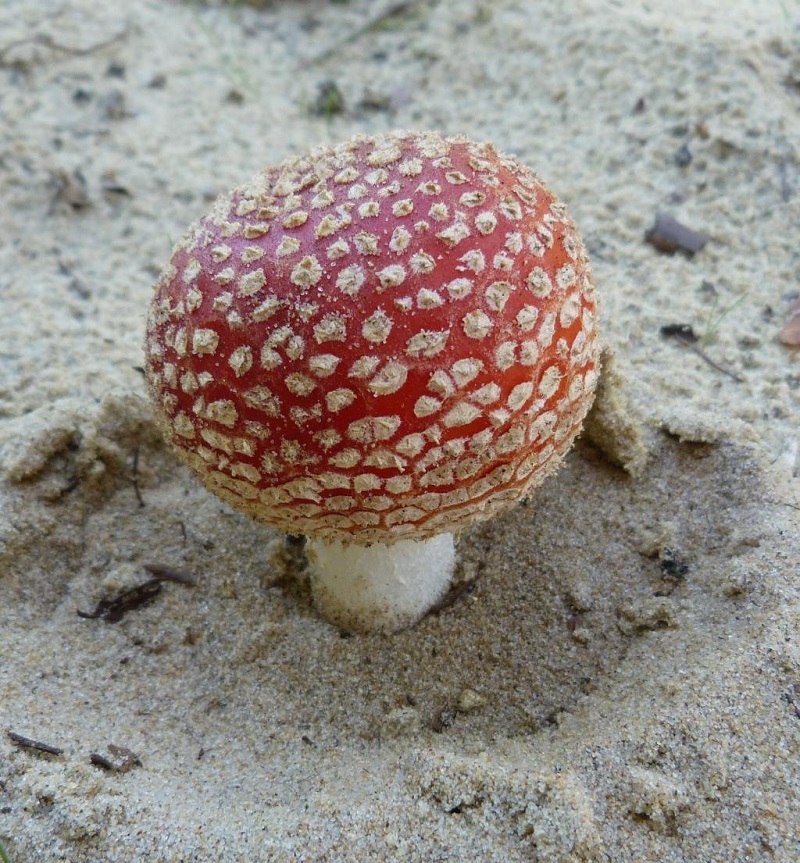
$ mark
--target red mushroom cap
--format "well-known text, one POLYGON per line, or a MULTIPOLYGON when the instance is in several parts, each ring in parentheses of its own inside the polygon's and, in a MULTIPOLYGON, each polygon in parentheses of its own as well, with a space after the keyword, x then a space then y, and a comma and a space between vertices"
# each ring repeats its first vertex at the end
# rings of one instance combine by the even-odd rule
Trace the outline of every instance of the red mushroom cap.
POLYGON ((592 401, 598 362, 595 294, 584 247, 564 207, 529 169, 487 144, 429 133, 389 133, 322 148, 266 171, 217 201, 209 215, 195 224, 175 248, 171 263, 156 284, 147 324, 146 365, 150 389, 176 451, 217 495, 256 519, 287 532, 365 544, 426 537, 459 529, 517 501, 543 480, 569 448, 592 401))

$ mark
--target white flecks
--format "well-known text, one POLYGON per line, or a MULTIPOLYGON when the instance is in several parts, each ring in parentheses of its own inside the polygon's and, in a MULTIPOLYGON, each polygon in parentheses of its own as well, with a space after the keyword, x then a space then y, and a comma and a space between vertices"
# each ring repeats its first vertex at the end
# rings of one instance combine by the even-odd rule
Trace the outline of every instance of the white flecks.
POLYGON ((345 388, 338 388, 327 393, 325 397, 327 407, 329 411, 335 413, 347 407, 355 401, 356 395, 352 390, 345 388))
POLYGON ((371 186, 380 186, 381 183, 385 183, 389 178, 389 173, 382 168, 378 168, 377 170, 368 172, 364 178, 371 186))
POLYGON ((347 336, 346 325, 346 320, 343 316, 332 313, 325 316, 314 328, 315 337, 318 343, 330 341, 345 341, 347 336))
POLYGON ((526 381, 515 386, 509 394, 506 400, 506 404, 509 409, 513 411, 517 411, 522 408, 531 396, 533 392, 534 386, 531 381, 526 381))
POLYGON ((396 253, 401 253, 407 249, 411 240, 411 233, 406 229, 402 227, 396 227, 393 232, 390 240, 389 247, 390 250, 396 253))
POLYGON ((232 400, 223 399, 216 400, 207 404, 203 413, 204 418, 221 424, 227 427, 233 427, 238 419, 238 413, 232 400))
POLYGON ((462 299, 470 293, 473 287, 473 280, 466 278, 458 278, 453 280, 446 286, 448 292, 453 299, 462 299))
POLYGON ((375 201, 368 201, 360 204, 358 208, 358 213, 361 218, 372 218, 378 216, 380 212, 380 204, 375 201))
POLYGON ((431 180, 421 183, 416 190, 420 194, 429 196, 441 194, 441 185, 435 181, 431 180))
POLYGON ((505 196, 499 203, 498 208, 502 215, 511 220, 517 221, 521 219, 523 214, 520 202, 509 196, 505 196))
POLYGON ((554 411, 546 411, 538 416, 528 427, 528 439, 531 444, 540 439, 546 439, 550 437, 558 421, 558 414, 554 411))
POLYGON ((498 223, 495 214, 490 211, 483 211, 476 216, 475 223, 477 230, 483 235, 490 235, 496 228, 498 223))
POLYGON ((385 395, 394 393, 401 389, 407 380, 408 372, 408 368, 404 365, 395 361, 389 361, 380 371, 377 375, 370 380, 368 387, 375 395, 385 395))
POLYGON ((393 300, 395 307, 404 313, 406 313, 412 310, 414 306, 413 298, 409 296, 397 297, 393 300))
POLYGON ((482 415, 481 409, 467 402, 460 402, 452 408, 443 416, 442 421, 445 426, 450 428, 469 424, 482 415))
POLYGON ((325 452, 341 442, 341 435, 335 428, 328 428, 314 434, 313 439, 325 452))
POLYGON ((463 330, 466 336, 473 339, 480 340, 484 339, 490 332, 493 325, 491 320, 487 314, 481 310, 475 310, 465 315, 462 321, 463 330))
POLYGON ((444 349, 450 335, 450 329, 439 331, 435 331, 423 330, 418 333, 407 340, 406 347, 406 353, 412 356, 419 357, 431 357, 436 355, 444 349))
POLYGON ((284 236, 275 251, 277 257, 285 257, 298 252, 301 247, 300 241, 294 237, 290 237, 284 236))
MULTIPOLYGON (((462 194, 459 199, 459 203, 463 206, 470 208, 481 206, 486 200, 486 194, 479 190, 471 190, 462 194)), ((476 225, 482 233, 491 233, 497 223, 496 217, 490 211, 485 211, 476 216, 476 225), (489 230, 482 230, 480 223, 484 224, 489 230), (489 222, 485 217, 490 217, 489 222)))
MULTIPOLYGON (((395 141, 388 139, 380 140, 378 145, 367 157, 367 163, 372 166, 385 166, 397 161, 402 157, 402 151, 400 145, 395 141)), ((376 180, 376 182, 385 182, 385 177, 376 180)), ((377 171, 372 173, 378 174, 377 171)), ((385 174, 385 171, 381 173, 385 174)))
POLYGON ((382 309, 378 309, 368 318, 363 322, 361 330, 362 334, 367 341, 378 344, 384 343, 387 339, 391 331, 393 324, 392 320, 382 309))
POLYGON ((164 379, 171 388, 175 388, 177 385, 177 367, 172 363, 164 363, 162 373, 164 379))
POLYGON ((290 281, 297 286, 303 288, 311 287, 319 282, 323 274, 323 270, 316 256, 312 255, 308 256, 304 256, 294 267, 291 272, 290 281))
POLYGON ((447 246, 452 247, 463 241, 465 239, 470 236, 471 232, 465 220, 459 218, 442 231, 436 234, 437 238, 443 240, 447 246))
POLYGON ((488 304, 495 312, 500 312, 504 309, 511 294, 515 289, 515 285, 507 281, 495 281, 486 288, 485 295, 488 304))
POLYGON ((303 397, 307 396, 313 392, 317 385, 316 381, 309 377, 299 372, 294 372, 286 376, 285 383, 288 390, 294 395, 299 397, 303 397))
POLYGON ((427 288, 423 288, 417 293, 416 302, 419 308, 429 309, 438 307, 443 305, 443 299, 437 292, 427 288))
POLYGON ((350 489, 352 486, 352 479, 347 475, 336 472, 328 471, 324 471, 317 475, 316 479, 325 490, 350 489))
POLYGON ((259 268, 250 272, 246 273, 239 277, 236 285, 238 293, 242 296, 252 296, 262 289, 266 283, 266 277, 263 269, 259 268))
POLYGON ((363 285, 365 281, 365 271, 360 265, 354 264, 342 269, 339 273, 336 280, 336 287, 343 293, 351 297, 355 296, 363 285))
POLYGON ((227 311, 231 306, 233 302, 233 294, 229 292, 224 292, 214 297, 212 304, 212 308, 214 311, 223 312, 227 311))
POLYGON ((553 289, 552 280, 546 271, 540 267, 534 267, 527 276, 526 283, 531 292, 536 296, 540 298, 546 298, 552 293, 553 289))
POLYGON ((222 263, 230 257, 232 253, 232 248, 227 245, 218 245, 213 247, 210 251, 211 256, 214 263, 222 263))
POLYGON ((380 282, 382 290, 392 287, 396 287, 403 283, 406 277, 406 270, 401 264, 393 264, 378 270, 376 274, 380 282))
POLYGON ((449 397, 455 392, 456 388, 450 376, 443 369, 437 369, 431 376, 427 386, 428 389, 445 399, 449 397))
POLYGON ((334 372, 341 361, 341 359, 335 355, 331 354, 318 354, 309 358, 308 363, 309 370, 316 376, 322 378, 328 377, 334 372))
POLYGON ((222 270, 213 276, 213 281, 220 285, 227 285, 235 279, 236 275, 236 270, 232 267, 227 267, 222 270))
POLYGON ((511 417, 511 413, 505 409, 500 408, 491 411, 488 415, 490 422, 494 428, 498 428, 504 425, 511 417))
POLYGON ((435 262, 432 256, 424 252, 417 252, 410 257, 409 264, 413 272, 417 274, 429 274, 435 269, 435 262))
POLYGON ((342 226, 341 221, 331 214, 326 214, 319 222, 315 228, 315 237, 319 239, 329 236, 337 232, 342 226))
POLYGON ((283 363, 283 361, 279 354, 267 344, 264 344, 260 352, 260 367, 266 370, 272 370, 283 363))
POLYGON ((541 350, 539 345, 536 341, 530 340, 525 340, 520 345, 520 364, 526 366, 534 366, 538 364, 541 356, 541 350))
POLYGON ((516 361, 516 355, 517 343, 512 341, 506 341, 497 346, 495 350, 495 364, 499 370, 504 371, 514 365, 516 361))
POLYGON ((539 315, 539 311, 538 307, 530 305, 524 305, 517 314, 515 320, 522 331, 528 332, 534 327, 539 315))
POLYGON ((280 415, 280 400, 265 386, 258 386, 248 390, 243 393, 242 397, 246 405, 254 410, 263 412, 272 417, 276 417, 280 415))
POLYGON ((539 328, 536 338, 539 345, 543 349, 549 346, 552 342, 555 333, 556 319, 556 312, 548 312, 544 318, 539 328))
MULTIPOLYGON (((205 328, 200 328, 194 331, 192 338, 192 353, 196 355, 212 355, 216 353, 219 342, 219 336, 217 332, 213 330, 205 328)), ((176 352, 180 353, 178 350, 176 345, 176 352)))
POLYGON ((305 224, 309 218, 309 214, 301 209, 290 214, 283 220, 282 225, 285 229, 291 229, 299 227, 305 224))
POLYGON ((249 264, 263 257, 266 252, 261 246, 252 245, 245 247, 240 254, 240 259, 243 264, 249 264))
POLYGON ((196 434, 195 428, 193 422, 185 412, 181 412, 176 415, 172 421, 172 426, 175 432, 180 436, 187 439, 194 439, 196 434))
POLYGON ((483 253, 480 249, 473 249, 461 256, 459 260, 464 265, 458 269, 467 269, 477 274, 482 272, 485 268, 485 257, 483 253))
MULTIPOLYGON (((185 357, 188 350, 188 333, 186 327, 180 327, 175 331, 172 346, 176 354, 180 357, 185 357)), ((218 341, 218 335, 211 330, 201 332, 200 340, 198 344, 202 352, 203 346, 207 341, 209 349, 207 353, 215 353, 218 341), (217 338, 213 345, 213 350, 211 350, 212 344, 212 337, 217 338), (205 332, 209 332, 209 336, 204 335, 205 332)), ((196 354, 201 351, 195 351, 196 354)))
POLYGON ((354 361, 348 373, 348 377, 359 379, 365 379, 375 372, 380 363, 380 359, 378 356, 366 355, 354 361))
POLYGON ((188 284, 195 280, 202 270, 202 267, 199 261, 195 258, 191 258, 185 266, 182 275, 182 279, 185 284, 188 284))
POLYGON ((442 406, 442 402, 438 399, 428 396, 422 396, 415 401, 414 409, 414 413, 419 419, 433 414, 440 410, 442 406))
POLYGON ((581 308, 581 302, 580 295, 575 292, 567 295, 561 305, 559 312, 559 323, 560 327, 565 329, 570 328, 580 314, 581 308))
POLYGON ((412 478, 407 475, 402 476, 397 476, 389 477, 385 482, 386 491, 390 494, 399 495, 409 492, 412 486, 412 478))
POLYGON ((233 445, 233 440, 227 435, 223 434, 215 429, 209 428, 202 428, 200 431, 200 437, 213 448, 232 455, 234 450, 233 445))
POLYGON ((454 362, 451 367, 450 371, 458 387, 463 387, 468 385, 484 368, 484 364, 479 358, 464 358, 454 362))
POLYGON ((386 441, 394 435, 401 424, 400 416, 382 416, 378 417, 365 417, 349 424, 346 434, 350 439, 366 445, 372 444, 376 441, 386 441))
POLYGON ((565 264, 556 272, 556 283, 560 289, 565 290, 575 284, 577 278, 574 266, 571 264, 565 264))
POLYGON ((319 310, 319 304, 314 302, 300 302, 295 306, 295 310, 302 321, 307 322, 316 315, 319 310))
POLYGON ((561 382, 563 375, 559 367, 553 364, 547 368, 542 375, 537 388, 537 393, 547 399, 551 398, 557 391, 561 382))
POLYGON ((414 208, 414 204, 411 199, 405 198, 406 199, 401 199, 393 203, 392 208, 392 212, 395 217, 401 217, 406 216, 413 212, 414 208))
POLYGON ((355 200, 363 197, 367 195, 369 190, 368 190, 367 186, 362 183, 357 183, 352 185, 348 192, 348 198, 355 200))
POLYGON ((411 158, 401 163, 398 167, 400 174, 407 177, 417 176, 423 171, 423 164, 421 160, 417 158, 411 158))
POLYGON ((310 202, 310 206, 314 209, 321 209, 334 203, 335 202, 335 198, 332 192, 327 189, 323 189, 313 197, 310 202))
POLYGON ((240 377, 247 373, 251 368, 253 364, 253 358, 252 349, 246 345, 241 345, 234 349, 229 358, 228 362, 236 375, 236 377, 240 377))
POLYGON ((444 202, 437 202, 432 204, 428 212, 430 218, 435 221, 446 221, 449 217, 449 208, 444 202))
POLYGON ((425 440, 423 435, 419 433, 411 433, 400 439, 395 446, 396 451, 409 458, 413 458, 420 454, 425 447, 425 440))
POLYGON ((583 249, 582 245, 574 233, 565 233, 562 238, 562 244, 565 251, 569 258, 574 261, 578 259, 581 256, 583 249))
POLYGON ((523 240, 522 235, 519 231, 508 232, 504 245, 506 249, 512 254, 515 255, 519 254, 523 248, 523 240))
POLYGON ((186 294, 186 309, 190 312, 196 311, 202 303, 203 299, 203 294, 196 286, 192 286, 186 294))
POLYGON ((252 198, 242 198, 239 202, 235 210, 235 215, 242 217, 251 213, 257 209, 257 204, 252 198))
POLYGON ((470 399, 482 405, 487 406, 496 402, 501 396, 502 392, 500 388, 496 383, 492 382, 481 387, 469 396, 470 399))
POLYGON ((357 168, 353 166, 349 166, 336 173, 333 179, 335 183, 341 185, 353 183, 359 176, 359 172, 357 168))
POLYGON ((329 260, 335 260, 347 255, 350 251, 350 246, 344 239, 339 238, 328 246, 326 253, 329 260))
MULTIPOLYGON (((382 485, 381 479, 377 475, 369 473, 359 474, 353 478, 353 490, 358 493, 363 493, 369 491, 373 491, 381 489, 382 485)), ((366 466, 366 459, 364 463, 366 466)))
POLYGON ((536 257, 540 258, 544 256, 547 250, 547 247, 540 237, 535 232, 528 237, 527 242, 528 250, 536 257))
POLYGON ((258 484, 262 479, 260 472, 251 464, 240 462, 235 462, 230 465, 229 469, 232 476, 237 477, 241 477, 254 484, 258 484))
POLYGON ((365 231, 361 231, 354 236, 353 241, 357 251, 364 256, 374 256, 379 254, 378 236, 365 231))
POLYGON ((513 269, 514 263, 513 259, 509 255, 504 252, 498 252, 493 258, 492 265, 494 269, 505 272, 509 272, 513 269))
POLYGON ((270 224, 263 222, 259 222, 257 223, 249 223, 245 225, 242 234, 247 239, 254 239, 262 236, 269 232, 270 228, 270 224))
POLYGON ((518 452, 525 444, 525 424, 521 423, 515 423, 503 434, 498 439, 495 444, 496 452, 502 455, 514 452, 518 452))

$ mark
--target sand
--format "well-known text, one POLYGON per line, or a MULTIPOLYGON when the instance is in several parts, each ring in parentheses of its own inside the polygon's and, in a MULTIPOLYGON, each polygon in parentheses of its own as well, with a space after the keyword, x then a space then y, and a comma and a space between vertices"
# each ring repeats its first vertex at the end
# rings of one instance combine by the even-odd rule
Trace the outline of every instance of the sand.
POLYGON ((800 480, 798 476, 800 353, 778 337, 800 285, 800 7, 791 0, 675 0, 645 4, 583 0, 211 4, 146 0, 5 0, 0 10, 0 841, 12 861, 159 861, 795 861, 800 858, 800 480), (391 637, 345 637, 314 614, 293 546, 210 497, 162 444, 147 403, 141 370, 144 316, 151 285, 177 237, 217 194, 292 152, 354 133, 395 127, 436 129, 489 139, 531 164, 568 203, 592 254, 608 354, 597 411, 565 466, 526 505, 464 534, 459 546, 461 597, 411 630, 391 637), (146 563, 192 574, 193 586, 166 581, 153 601, 116 622, 77 615, 147 580, 146 563), (661 211, 710 237, 696 255, 658 253, 643 237, 661 211), (693 346, 660 332, 672 323, 692 326, 693 346), (12 740, 8 731, 61 749, 50 755, 12 740))

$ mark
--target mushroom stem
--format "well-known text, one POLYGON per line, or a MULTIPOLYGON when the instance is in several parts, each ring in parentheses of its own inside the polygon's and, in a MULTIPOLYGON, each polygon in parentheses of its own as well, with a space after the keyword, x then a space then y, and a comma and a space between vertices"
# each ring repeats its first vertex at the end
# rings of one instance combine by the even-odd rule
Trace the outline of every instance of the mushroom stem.
POLYGON ((446 532, 425 540, 403 540, 391 545, 376 543, 367 547, 336 541, 309 539, 307 549, 310 565, 312 595, 316 606, 322 615, 332 623, 349 631, 391 633, 412 626, 444 596, 450 586, 455 564, 455 545, 453 535, 446 532))

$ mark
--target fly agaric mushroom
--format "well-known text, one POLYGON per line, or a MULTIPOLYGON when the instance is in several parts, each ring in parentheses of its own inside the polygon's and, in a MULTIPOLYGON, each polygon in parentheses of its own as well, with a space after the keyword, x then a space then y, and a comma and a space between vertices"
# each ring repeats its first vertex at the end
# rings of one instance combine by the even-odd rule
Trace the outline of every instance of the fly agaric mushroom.
POLYGON ((313 598, 324 617, 349 630, 391 632, 413 624, 441 599, 450 584, 455 558, 453 533, 516 503, 552 472, 570 447, 591 404, 598 371, 595 293, 583 244, 563 206, 533 172, 489 144, 435 134, 407 132, 356 137, 338 146, 321 148, 268 169, 224 197, 175 245, 172 260, 156 284, 147 323, 146 368, 150 391, 169 441, 207 487, 236 509, 286 533, 307 535, 313 598))

